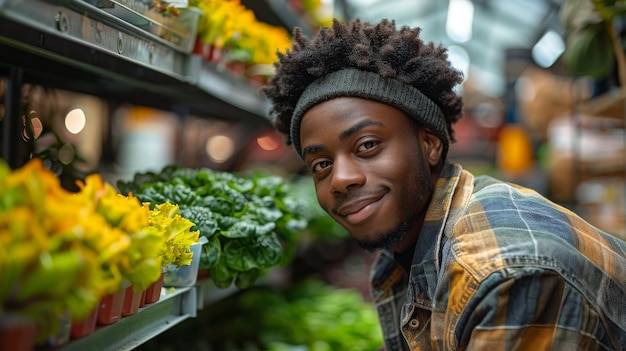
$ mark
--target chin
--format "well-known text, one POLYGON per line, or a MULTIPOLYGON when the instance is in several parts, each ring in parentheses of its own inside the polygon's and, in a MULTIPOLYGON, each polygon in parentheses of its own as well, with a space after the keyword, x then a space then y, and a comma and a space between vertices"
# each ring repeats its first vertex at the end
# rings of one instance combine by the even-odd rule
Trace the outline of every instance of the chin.
POLYGON ((404 239, 406 235, 408 227, 408 223, 405 220, 395 227, 383 230, 372 236, 374 238, 369 240, 359 239, 353 235, 359 246, 365 250, 372 252, 381 249, 392 249, 404 239))

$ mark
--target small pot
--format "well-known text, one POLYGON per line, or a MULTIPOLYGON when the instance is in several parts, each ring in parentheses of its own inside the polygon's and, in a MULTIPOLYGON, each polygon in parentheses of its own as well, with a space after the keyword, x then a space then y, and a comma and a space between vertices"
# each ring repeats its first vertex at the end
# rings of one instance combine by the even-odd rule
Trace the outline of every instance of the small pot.
POLYGON ((21 317, 9 314, 0 316, 0 351, 31 351, 35 348, 36 326, 34 321, 21 317))
POLYGON ((107 325, 115 323, 121 319, 125 295, 126 288, 122 288, 116 292, 108 295, 102 298, 100 302, 97 320, 97 325, 107 325))

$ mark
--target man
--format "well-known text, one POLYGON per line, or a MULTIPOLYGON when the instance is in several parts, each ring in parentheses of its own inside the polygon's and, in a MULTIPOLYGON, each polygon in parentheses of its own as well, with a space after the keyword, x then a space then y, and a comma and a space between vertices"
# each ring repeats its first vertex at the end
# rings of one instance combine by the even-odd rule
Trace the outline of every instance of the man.
POLYGON ((354 20, 347 24, 337 21, 310 40, 295 29, 292 49, 279 56, 275 73, 263 91, 271 102, 275 128, 285 134, 312 173, 320 206, 349 231, 365 250, 381 250, 371 270, 371 292, 381 320, 386 350, 617 350, 626 348, 626 243, 589 225, 573 213, 553 203, 533 191, 484 176, 476 177, 446 159, 449 143, 455 141, 452 126, 461 116, 462 100, 452 89, 463 81, 461 74, 448 63, 446 48, 421 41, 419 28, 400 27, 387 20, 374 24, 354 20))

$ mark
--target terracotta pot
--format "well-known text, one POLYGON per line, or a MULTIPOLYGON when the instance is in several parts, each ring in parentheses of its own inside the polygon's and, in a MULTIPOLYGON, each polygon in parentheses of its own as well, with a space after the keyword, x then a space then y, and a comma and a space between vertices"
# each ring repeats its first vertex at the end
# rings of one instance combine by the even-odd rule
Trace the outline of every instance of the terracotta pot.
POLYGON ((145 303, 147 292, 148 289, 146 289, 142 291, 142 293, 140 301, 140 308, 144 306, 145 306, 146 302, 145 303))
POLYGON ((148 304, 153 303, 159 301, 161 294, 161 289, 163 285, 163 281, 165 273, 166 272, 163 272, 158 280, 150 285, 146 291, 144 300, 144 304, 148 304))
POLYGON ((91 311, 82 321, 77 321, 72 323, 70 335, 71 339, 77 339, 83 337, 92 333, 95 332, 98 313, 98 306, 91 311))
POLYGON ((126 316, 134 314, 138 312, 142 299, 143 295, 143 291, 134 291, 132 284, 125 289, 123 308, 122 311, 122 316, 126 316))
POLYGON ((30 351, 34 350, 35 346, 36 326, 35 322, 21 317, 10 315, 2 315, 0 318, 0 351, 30 351))
POLYGON ((108 325, 116 322, 120 320, 122 316, 122 311, 123 307, 126 288, 123 288, 115 293, 108 295, 101 299, 99 306, 97 321, 97 325, 108 325))
POLYGON ((205 44, 203 51, 203 57, 210 62, 217 64, 218 63, 222 60, 222 50, 219 48, 213 45, 207 45, 205 44))
POLYGON ((231 62, 227 62, 226 66, 227 72, 228 72, 234 77, 238 78, 243 77, 246 69, 246 63, 238 61, 229 61, 231 62))
POLYGON ((202 43, 200 35, 196 35, 196 37, 194 41, 194 46, 192 50, 192 53, 195 54, 199 54, 201 55, 203 50, 203 46, 204 44, 202 43))
POLYGON ((267 76, 259 75, 248 76, 248 83, 252 86, 256 88, 260 87, 266 84, 267 84, 267 76))
POLYGON ((209 278, 209 270, 207 269, 199 269, 198 272, 197 279, 200 280, 206 279, 209 278))

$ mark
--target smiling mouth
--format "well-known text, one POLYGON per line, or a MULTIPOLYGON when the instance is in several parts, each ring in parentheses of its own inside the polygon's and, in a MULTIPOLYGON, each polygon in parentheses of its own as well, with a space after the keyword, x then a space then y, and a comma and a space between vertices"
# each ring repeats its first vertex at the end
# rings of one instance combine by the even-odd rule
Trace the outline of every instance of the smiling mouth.
POLYGON ((334 212, 341 217, 345 219, 348 223, 355 224, 363 221, 370 217, 376 210, 378 206, 377 205, 382 198, 384 194, 376 194, 378 195, 364 197, 339 205, 334 212))

